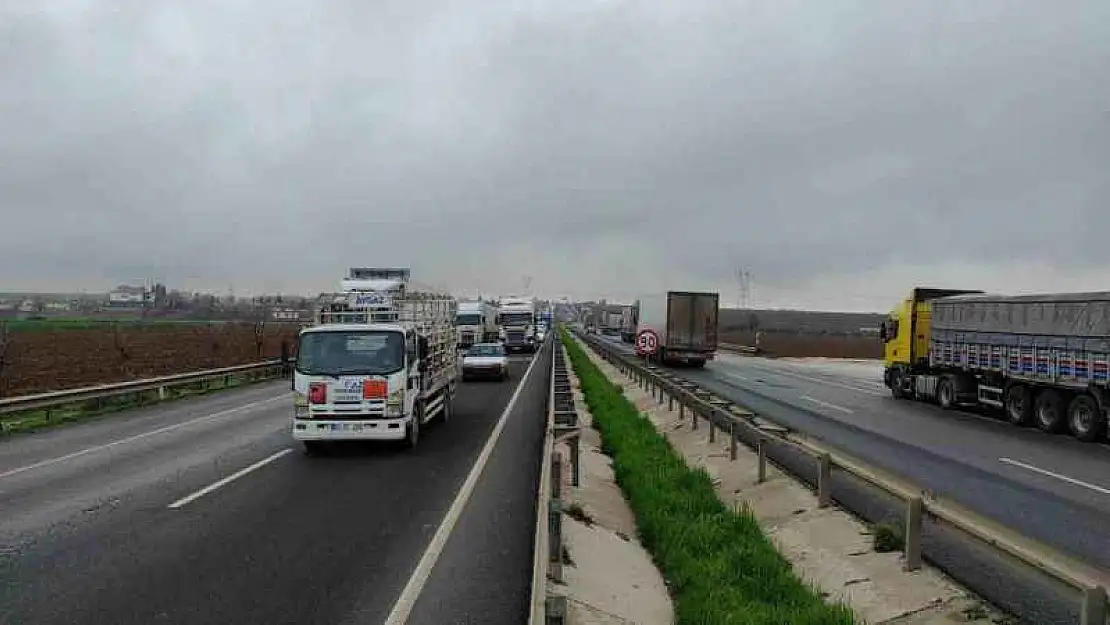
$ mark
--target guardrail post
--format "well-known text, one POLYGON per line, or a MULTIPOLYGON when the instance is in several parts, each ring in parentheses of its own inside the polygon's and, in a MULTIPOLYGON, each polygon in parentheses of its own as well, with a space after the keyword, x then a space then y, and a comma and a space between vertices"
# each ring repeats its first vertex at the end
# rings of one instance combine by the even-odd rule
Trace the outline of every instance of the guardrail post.
POLYGON ((730 448, 729 452, 730 456, 730 461, 736 461, 738 454, 738 444, 737 423, 734 421, 730 421, 730 426, 729 430, 730 438, 730 448))
POLYGON ((766 447, 767 441, 766 437, 761 435, 757 441, 758 472, 757 483, 764 483, 767 478, 767 466, 766 447))
POLYGON ((665 390, 663 385, 661 382, 658 386, 658 404, 661 405, 664 403, 665 390))
POLYGON ((690 409, 691 419, 691 426, 693 431, 698 430, 698 412, 691 405, 690 409))
POLYGON ((709 431, 709 437, 708 439, 710 443, 716 443, 716 428, 715 418, 716 410, 711 408, 709 414, 707 418, 709 431))
POLYGON ((905 564, 905 571, 915 571, 920 569, 922 565, 921 542, 921 537, 923 510, 923 501, 921 497, 913 497, 907 501, 905 525, 905 542, 904 546, 905 564))
POLYGON ((684 402, 681 399, 679 402, 679 420, 684 422, 685 418, 685 411, 686 407, 684 402))
POLYGON ((572 484, 575 488, 580 486, 580 435, 576 434, 573 441, 569 446, 570 448, 572 479, 572 484))
POLYGON ((549 570, 551 578, 556 581, 562 582, 562 511, 561 498, 562 464, 560 455, 556 453, 551 458, 552 478, 552 495, 548 505, 549 523, 549 570))
POLYGON ((827 453, 823 453, 818 456, 818 474, 817 485, 818 507, 823 508, 828 507, 831 502, 831 456, 827 453))
POLYGON ((672 393, 668 395, 668 411, 673 411, 674 409, 674 394, 672 393))
POLYGON ((545 625, 565 625, 567 616, 567 600, 565 596, 557 595, 546 598, 546 615, 545 625))
POLYGON ((1084 590, 1082 597, 1080 620, 1080 625, 1105 625, 1107 616, 1107 594, 1105 588, 1101 586, 1096 586, 1084 590))

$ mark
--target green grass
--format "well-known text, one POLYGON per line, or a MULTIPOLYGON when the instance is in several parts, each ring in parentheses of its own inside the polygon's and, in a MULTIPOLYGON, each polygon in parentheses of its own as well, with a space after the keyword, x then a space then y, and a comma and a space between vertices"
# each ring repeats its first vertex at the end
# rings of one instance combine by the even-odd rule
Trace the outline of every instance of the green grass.
POLYGON ((692 470, 656 430, 590 360, 581 347, 561 327, 560 334, 603 442, 603 452, 612 458, 616 480, 635 514, 641 540, 667 581, 674 601, 676 625, 854 625, 854 614, 845 606, 827 604, 816 591, 797 579, 788 563, 775 549, 749 511, 731 512, 719 499, 705 470, 692 470))
POLYGON ((187 398, 240 387, 274 378, 254 378, 240 374, 212 379, 206 387, 199 382, 167 388, 164 398, 160 398, 157 390, 146 391, 99 400, 85 400, 55 407, 48 410, 41 409, 4 415, 0 416, 0 439, 4 436, 38 431, 70 423, 122 412, 130 409, 187 398))

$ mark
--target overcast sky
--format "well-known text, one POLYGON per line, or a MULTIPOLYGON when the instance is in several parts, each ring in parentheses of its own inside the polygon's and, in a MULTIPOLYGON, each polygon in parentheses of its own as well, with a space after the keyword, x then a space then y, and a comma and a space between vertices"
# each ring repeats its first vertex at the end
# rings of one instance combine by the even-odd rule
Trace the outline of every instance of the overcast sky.
POLYGON ((740 266, 753 273, 755 305, 884 310, 916 283, 1007 292, 1110 288, 1110 3, 1105 0, 870 0, 524 0, 267 0, 53 0, 47 3, 6 0, 0 9, 0 290, 94 290, 153 277, 179 287, 241 292, 314 292, 335 287, 348 266, 407 265, 421 278, 465 292, 508 293, 530 285, 542 295, 623 299, 651 289, 713 288, 734 303, 740 266))

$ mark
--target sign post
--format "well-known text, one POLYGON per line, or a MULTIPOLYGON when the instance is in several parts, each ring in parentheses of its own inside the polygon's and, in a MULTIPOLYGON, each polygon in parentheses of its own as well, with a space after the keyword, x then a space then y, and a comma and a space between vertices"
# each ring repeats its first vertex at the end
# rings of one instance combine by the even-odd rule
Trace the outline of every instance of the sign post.
POLYGON ((658 351, 659 343, 659 338, 655 331, 651 329, 643 329, 638 332, 636 338, 636 352, 644 357, 645 361, 645 366, 647 366, 649 358, 658 351))

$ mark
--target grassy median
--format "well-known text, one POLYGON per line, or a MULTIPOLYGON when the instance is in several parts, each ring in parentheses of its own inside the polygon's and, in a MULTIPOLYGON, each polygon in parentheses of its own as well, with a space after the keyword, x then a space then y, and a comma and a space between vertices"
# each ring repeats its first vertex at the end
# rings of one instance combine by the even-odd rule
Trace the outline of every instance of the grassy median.
POLYGON ((674 601, 676 625, 849 625, 856 622, 851 611, 844 606, 826 604, 818 593, 795 577, 789 563, 777 552, 750 513, 734 514, 719 500, 709 477, 704 471, 690 469, 652 425, 596 367, 576 341, 560 330, 561 337, 577 374, 596 429, 601 433, 604 452, 612 458, 616 479, 635 514, 641 540, 666 579, 674 601))

